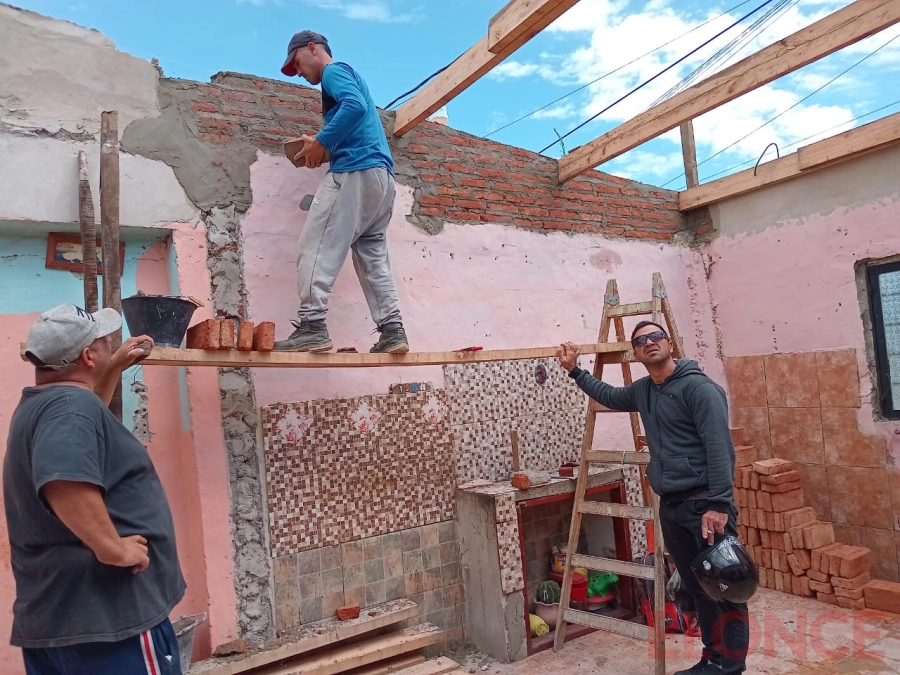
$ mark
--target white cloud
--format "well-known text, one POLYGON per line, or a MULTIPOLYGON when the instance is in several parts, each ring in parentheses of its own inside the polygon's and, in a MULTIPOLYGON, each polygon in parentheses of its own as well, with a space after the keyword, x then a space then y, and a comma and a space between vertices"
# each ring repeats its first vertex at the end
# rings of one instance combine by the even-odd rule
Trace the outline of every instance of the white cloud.
MULTIPOLYGON (((389 0, 304 0, 309 4, 314 5, 321 9, 336 11, 346 18, 353 20, 383 23, 407 23, 416 21, 422 18, 422 14, 417 11, 396 12, 394 7, 396 3, 389 2, 389 0)), ((253 2, 260 2, 265 0, 249 0, 253 2)))
POLYGON ((574 104, 568 103, 562 105, 546 108, 535 113, 533 117, 537 119, 565 119, 574 117, 579 114, 579 110, 574 104))
POLYGON ((633 179, 637 176, 653 177, 666 179, 678 172, 683 170, 683 157, 680 151, 662 154, 636 149, 611 162, 603 169, 609 173, 623 177, 633 179))
POLYGON ((553 79, 554 70, 545 64, 523 63, 516 61, 509 61, 501 64, 490 71, 489 76, 494 79, 498 80, 515 79, 527 77, 539 76, 545 79, 553 79))

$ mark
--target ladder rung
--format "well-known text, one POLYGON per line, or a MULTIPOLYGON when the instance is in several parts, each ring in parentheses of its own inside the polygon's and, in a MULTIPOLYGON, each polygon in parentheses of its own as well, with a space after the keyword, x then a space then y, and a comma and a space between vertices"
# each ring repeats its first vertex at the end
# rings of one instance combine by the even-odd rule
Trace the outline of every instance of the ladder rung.
POLYGON ((606 314, 611 317, 628 317, 633 316, 648 315, 653 312, 653 301, 648 302, 644 302, 618 305, 618 306, 609 307, 606 314))
POLYGON ((591 412, 595 413, 619 413, 623 411, 620 411, 611 409, 599 403, 592 401, 591 404, 591 412))
POLYGON ((574 567, 584 567, 591 570, 614 573, 618 575, 649 580, 655 580, 655 567, 624 561, 580 554, 572 555, 572 560, 571 565, 574 567))
POLYGON ((640 452, 594 451, 585 454, 584 459, 588 462, 593 462, 609 464, 626 464, 645 465, 650 463, 650 456, 649 452, 640 452))
POLYGON ((652 507, 638 506, 608 502, 590 501, 583 501, 580 505, 579 510, 583 513, 588 514, 648 521, 655 520, 652 507))
POLYGON ((648 641, 650 634, 648 626, 588 612, 566 608, 563 613, 563 619, 567 622, 586 626, 619 634, 628 637, 648 641))

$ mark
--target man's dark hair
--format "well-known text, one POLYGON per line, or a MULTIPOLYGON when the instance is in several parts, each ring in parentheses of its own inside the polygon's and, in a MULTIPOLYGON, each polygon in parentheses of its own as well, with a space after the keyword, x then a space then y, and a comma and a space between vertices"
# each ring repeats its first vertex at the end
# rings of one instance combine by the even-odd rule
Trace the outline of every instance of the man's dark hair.
POLYGON ((668 336, 668 331, 664 327, 657 323, 652 321, 647 321, 645 320, 638 323, 633 330, 631 336, 631 340, 633 341, 635 336, 638 331, 647 326, 653 326, 660 329, 664 333, 668 336))
POLYGON ((324 49, 328 55, 329 57, 333 58, 332 50, 328 44, 318 43, 318 45, 324 49))

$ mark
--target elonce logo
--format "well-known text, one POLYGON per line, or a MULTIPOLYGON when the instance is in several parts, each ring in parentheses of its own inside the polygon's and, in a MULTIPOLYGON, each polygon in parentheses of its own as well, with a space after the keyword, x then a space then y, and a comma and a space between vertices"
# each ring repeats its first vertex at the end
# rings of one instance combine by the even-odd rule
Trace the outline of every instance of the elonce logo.
MULTIPOLYGON (((799 611, 776 613, 770 610, 764 611, 760 620, 753 614, 749 615, 750 642, 746 657, 761 653, 764 659, 786 658, 803 662, 816 659, 834 661, 848 657, 861 660, 884 660, 884 651, 867 649, 889 633, 869 624, 886 618, 885 613, 873 610, 854 611, 842 609, 829 609, 818 612, 799 611)), ((682 644, 673 644, 675 634, 667 633, 665 657, 693 661, 701 659, 702 639, 682 636, 682 644)), ((731 622, 742 618, 742 613, 732 612, 719 618, 713 629, 713 644, 721 644, 722 629, 731 622)), ((743 655, 727 648, 723 656, 730 659, 741 659, 743 655)), ((649 658, 654 658, 656 650, 651 629, 649 648, 649 658)))

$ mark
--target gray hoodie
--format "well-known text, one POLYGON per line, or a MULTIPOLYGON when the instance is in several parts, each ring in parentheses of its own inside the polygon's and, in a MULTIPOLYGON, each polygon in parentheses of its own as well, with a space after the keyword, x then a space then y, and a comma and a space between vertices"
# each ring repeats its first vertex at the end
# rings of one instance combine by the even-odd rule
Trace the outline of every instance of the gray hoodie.
POLYGON ((735 457, 728 421, 728 407, 724 390, 701 371, 694 360, 678 360, 674 371, 661 385, 656 385, 648 375, 625 387, 615 387, 596 379, 586 371, 577 367, 569 374, 589 397, 614 410, 640 413, 647 438, 651 459, 646 472, 651 486, 657 494, 663 497, 709 490, 708 501, 732 506, 735 457))

